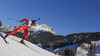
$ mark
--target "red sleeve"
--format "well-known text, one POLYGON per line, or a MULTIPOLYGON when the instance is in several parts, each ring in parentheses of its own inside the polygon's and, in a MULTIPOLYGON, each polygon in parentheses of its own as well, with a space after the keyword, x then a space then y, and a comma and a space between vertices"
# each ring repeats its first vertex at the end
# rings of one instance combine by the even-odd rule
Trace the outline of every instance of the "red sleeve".
POLYGON ((24 21, 29 22, 29 20, 25 19, 21 20, 24 21))

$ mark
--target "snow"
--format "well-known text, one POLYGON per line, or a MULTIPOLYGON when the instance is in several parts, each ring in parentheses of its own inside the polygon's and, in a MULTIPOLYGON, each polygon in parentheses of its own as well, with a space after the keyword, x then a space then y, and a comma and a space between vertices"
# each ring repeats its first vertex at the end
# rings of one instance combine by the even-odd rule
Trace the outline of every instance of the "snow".
MULTIPOLYGON (((88 50, 83 49, 82 47, 78 47, 76 52, 76 56, 87 56, 88 50)), ((100 56, 100 41, 91 41, 92 44, 96 44, 96 48, 97 54, 96 52, 95 56, 100 56)), ((85 48, 89 48, 90 46, 91 45, 85 43, 83 44, 85 48)))
POLYGON ((99 54, 100 56, 100 41, 93 41, 90 43, 96 44, 97 54, 99 54))
POLYGON ((78 47, 76 52, 76 56, 87 56, 88 51, 85 50, 80 47, 78 47))
POLYGON ((74 51, 75 51, 75 50, 77 46, 77 44, 73 44, 75 45, 71 45, 60 48, 55 49, 54 52, 61 51, 63 51, 64 48, 68 48, 74 51))
POLYGON ((96 54, 96 56, 100 56, 100 54, 96 54))
MULTIPOLYGON (((30 48, 31 46, 31 49, 22 44, 17 42, 18 41, 20 42, 21 39, 17 37, 10 35, 11 36, 7 37, 7 42, 8 40, 9 44, 6 44, 1 36, 0 37, 0 56, 58 56, 54 54, 39 47, 34 44, 31 43, 25 40, 25 42, 30 48), (15 41, 16 39, 17 41, 15 41)), ((0 33, 0 35, 5 36, 5 34, 4 33, 0 33)))
POLYGON ((58 35, 54 30, 53 28, 48 26, 45 24, 38 25, 38 24, 34 27, 35 26, 31 27, 31 30, 36 31, 36 32, 39 31, 43 30, 44 31, 50 32, 55 35, 58 35))
POLYGON ((54 50, 54 47, 49 47, 51 48, 45 48, 45 50, 52 51, 54 50))

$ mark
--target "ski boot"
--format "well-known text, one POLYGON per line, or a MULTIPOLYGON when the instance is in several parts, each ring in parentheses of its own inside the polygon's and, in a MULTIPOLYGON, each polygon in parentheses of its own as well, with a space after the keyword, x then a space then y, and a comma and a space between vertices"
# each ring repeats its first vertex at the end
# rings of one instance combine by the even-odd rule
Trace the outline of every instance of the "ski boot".
POLYGON ((19 42, 25 45, 24 41, 21 41, 19 42))
POLYGON ((4 38, 6 38, 10 35, 8 33, 4 38))

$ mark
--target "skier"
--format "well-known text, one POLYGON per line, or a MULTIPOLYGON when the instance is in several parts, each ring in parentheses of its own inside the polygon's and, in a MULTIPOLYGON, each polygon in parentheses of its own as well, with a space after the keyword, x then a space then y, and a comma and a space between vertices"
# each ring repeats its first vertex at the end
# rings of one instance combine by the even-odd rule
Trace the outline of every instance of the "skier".
POLYGON ((39 19, 35 20, 30 20, 32 21, 25 19, 19 21, 21 22, 26 21, 22 26, 17 29, 13 31, 12 31, 5 36, 6 39, 8 36, 18 32, 22 30, 24 30, 27 34, 23 37, 25 38, 21 38, 23 39, 19 42, 25 44, 24 41, 28 36, 30 33, 29 32, 29 28, 32 26, 36 26, 36 24, 37 20, 40 20, 40 17, 39 19))

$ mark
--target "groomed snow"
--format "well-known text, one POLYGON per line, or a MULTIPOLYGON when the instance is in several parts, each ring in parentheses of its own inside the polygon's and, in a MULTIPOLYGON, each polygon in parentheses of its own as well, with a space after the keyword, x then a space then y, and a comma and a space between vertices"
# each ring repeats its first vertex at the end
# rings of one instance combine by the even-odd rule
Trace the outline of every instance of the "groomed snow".
MULTIPOLYGON (((7 37, 7 42, 8 40, 9 44, 6 44, 1 36, 0 37, 0 56, 58 56, 54 54, 39 47, 34 44, 30 43, 31 42, 25 41, 25 42, 28 46, 32 48, 32 49, 29 48, 25 46, 24 45, 17 42, 18 41, 22 40, 21 39, 17 37, 10 35, 11 36, 7 37), (16 41, 14 40, 18 40, 16 41)), ((4 33, 0 33, 0 35, 5 36, 5 34, 4 33)))

